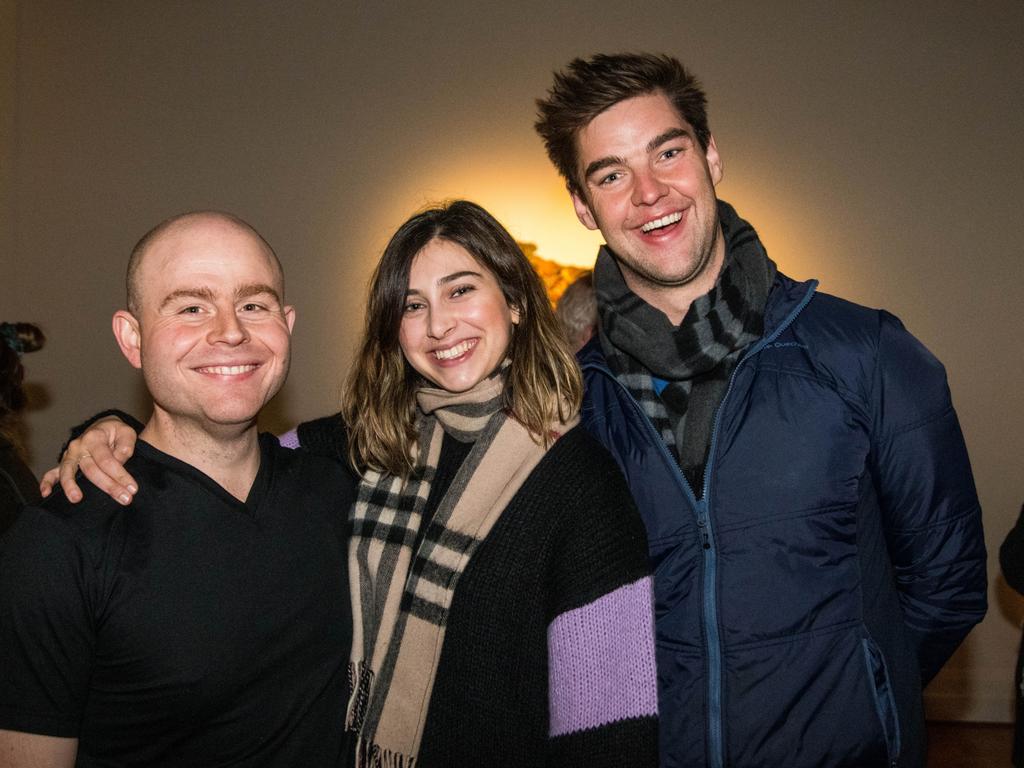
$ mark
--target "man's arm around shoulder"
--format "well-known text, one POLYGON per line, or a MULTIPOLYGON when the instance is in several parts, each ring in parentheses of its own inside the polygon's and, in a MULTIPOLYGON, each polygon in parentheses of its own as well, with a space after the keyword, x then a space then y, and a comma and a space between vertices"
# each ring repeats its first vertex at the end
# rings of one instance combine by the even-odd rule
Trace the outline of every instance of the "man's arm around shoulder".
POLYGON ((75 764, 78 743, 78 739, 47 736, 0 729, 0 768, 69 768, 75 764))

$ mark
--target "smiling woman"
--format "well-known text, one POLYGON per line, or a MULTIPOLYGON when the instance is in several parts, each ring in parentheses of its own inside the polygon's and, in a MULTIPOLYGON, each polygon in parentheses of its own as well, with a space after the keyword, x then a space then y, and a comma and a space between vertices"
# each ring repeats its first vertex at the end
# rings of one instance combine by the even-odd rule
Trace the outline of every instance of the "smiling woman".
POLYGON ((479 205, 459 201, 414 215, 393 236, 372 279, 363 344, 348 383, 342 416, 299 427, 300 442, 306 447, 347 445, 352 464, 363 470, 349 553, 354 615, 353 668, 355 684, 347 725, 357 735, 359 764, 415 762, 419 765, 656 765, 656 702, 650 582, 643 529, 619 472, 606 453, 577 427, 581 377, 537 276, 509 234, 479 205))
POLYGON ((371 280, 364 338, 348 383, 344 411, 352 430, 350 442, 352 463, 404 475, 413 465, 409 442, 415 440, 415 397, 424 380, 450 392, 465 392, 495 372, 507 358, 509 386, 503 390, 503 406, 544 443, 552 422, 568 423, 578 409, 582 391, 580 373, 535 272, 509 233, 485 210, 470 202, 456 201, 444 207, 429 209, 408 219, 393 235, 371 280))

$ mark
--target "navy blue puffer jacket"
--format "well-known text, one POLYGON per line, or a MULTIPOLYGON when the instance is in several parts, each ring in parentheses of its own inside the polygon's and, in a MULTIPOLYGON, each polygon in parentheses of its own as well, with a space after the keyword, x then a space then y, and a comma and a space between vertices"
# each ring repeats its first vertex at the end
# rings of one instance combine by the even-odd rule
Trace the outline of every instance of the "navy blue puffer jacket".
POLYGON ((779 274, 766 306, 765 336, 746 351, 716 415, 700 501, 639 406, 608 369, 596 339, 579 353, 586 384, 583 424, 616 456, 646 523, 655 582, 663 767, 812 768, 848 766, 922 766, 925 758, 921 690, 985 613, 987 579, 980 511, 966 451, 941 364, 891 315, 815 292, 816 282, 797 283, 779 274))

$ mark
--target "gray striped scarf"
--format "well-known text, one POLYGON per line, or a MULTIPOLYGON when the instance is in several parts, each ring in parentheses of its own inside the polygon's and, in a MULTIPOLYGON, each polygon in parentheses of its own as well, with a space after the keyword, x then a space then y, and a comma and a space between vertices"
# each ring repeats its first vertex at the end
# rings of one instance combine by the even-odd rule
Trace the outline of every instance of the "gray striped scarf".
POLYGON ((723 396, 730 376, 746 348, 762 335, 764 308, 777 266, 769 259, 753 227, 738 216, 730 205, 718 200, 718 213, 726 244, 726 256, 719 278, 710 292, 694 301, 680 325, 674 327, 666 316, 629 290, 612 253, 603 246, 593 272, 600 319, 600 342, 611 369, 633 395, 678 460, 697 496, 701 494, 700 483, 710 441, 714 413, 723 396), (659 394, 651 377, 668 382, 659 394))

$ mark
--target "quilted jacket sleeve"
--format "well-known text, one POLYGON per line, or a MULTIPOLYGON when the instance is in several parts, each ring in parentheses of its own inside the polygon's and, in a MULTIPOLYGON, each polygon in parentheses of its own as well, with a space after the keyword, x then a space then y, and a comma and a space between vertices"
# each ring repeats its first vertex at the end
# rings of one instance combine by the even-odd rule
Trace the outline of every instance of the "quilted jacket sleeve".
POLYGON ((950 396, 944 369, 939 361, 890 314, 881 312, 873 395, 874 419, 872 461, 889 549, 906 624, 917 649, 923 685, 933 678, 970 631, 984 617, 987 606, 986 555, 979 504, 964 440, 950 396))

